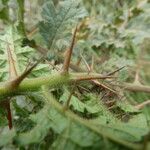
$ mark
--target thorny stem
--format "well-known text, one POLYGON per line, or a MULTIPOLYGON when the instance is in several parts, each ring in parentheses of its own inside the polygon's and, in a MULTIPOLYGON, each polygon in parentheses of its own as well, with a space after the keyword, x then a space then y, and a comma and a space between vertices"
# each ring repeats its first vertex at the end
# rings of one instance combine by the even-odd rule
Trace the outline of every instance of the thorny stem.
MULTIPOLYGON (((12 89, 12 82, 1 82, 0 85, 0 99, 1 97, 3 98, 5 97, 18 95, 23 92, 27 92, 38 91, 43 85, 47 85, 51 88, 57 87, 61 87, 63 85, 72 83, 82 81, 94 79, 102 79, 113 78, 110 76, 103 76, 99 74, 92 74, 88 75, 85 73, 72 73, 63 75, 59 73, 55 74, 54 74, 47 76, 43 77, 39 77, 32 79, 26 79, 22 81, 19 85, 19 86, 14 89, 12 89)), ((0 100, 2 101, 1 98, 0 100)))
MULTIPOLYGON (((133 83, 124 83, 120 86, 123 87, 125 90, 137 92, 141 92, 150 93, 150 86, 146 85, 137 85, 133 83)), ((82 68, 78 67, 78 66, 71 63, 70 62, 70 67, 75 71, 80 72, 84 72, 87 71, 82 68)), ((100 86, 101 86, 108 89, 109 90, 111 90, 113 92, 111 89, 106 86, 104 87, 101 83, 97 85, 100 86)), ((61 56, 63 55, 59 56, 60 61, 63 62, 64 62, 63 56, 61 56)), ((37 44, 36 47, 32 47, 38 50, 40 52, 38 49, 40 48, 37 44)), ((92 84, 96 84, 92 81, 90 81, 94 83, 92 84)), ((111 72, 114 73, 114 72, 115 71, 111 72)), ((117 69, 116 71, 118 71, 117 69)))
MULTIPOLYGON (((0 85, 0 101, 1 101, 5 98, 9 96, 13 96, 18 95, 23 92, 27 92, 38 91, 41 87, 43 85, 47 85, 51 88, 57 87, 61 87, 62 85, 69 84, 74 82, 88 80, 99 79, 104 80, 102 79, 113 78, 110 76, 104 76, 97 74, 92 73, 89 75, 88 75, 85 73, 71 73, 67 75, 63 75, 59 73, 55 74, 54 74, 47 76, 43 77, 39 77, 32 79, 27 79, 23 80, 17 88, 13 90, 12 87, 12 82, 1 82, 0 85), (10 87, 11 84, 11 89, 10 87)), ((148 86, 140 85, 136 85, 128 83, 124 83, 123 87, 124 86, 126 90, 135 91, 147 92, 150 93, 150 87, 148 86)))

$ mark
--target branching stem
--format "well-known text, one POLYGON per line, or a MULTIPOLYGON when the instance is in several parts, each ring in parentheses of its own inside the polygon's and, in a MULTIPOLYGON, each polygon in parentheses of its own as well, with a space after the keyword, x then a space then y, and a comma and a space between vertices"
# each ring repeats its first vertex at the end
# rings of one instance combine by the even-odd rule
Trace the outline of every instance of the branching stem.
POLYGON ((33 79, 26 79, 21 82, 17 88, 12 89, 12 82, 1 82, 0 85, 0 98, 4 98, 5 97, 18 95, 23 92, 27 92, 38 91, 43 85, 47 85, 51 88, 60 87, 63 85, 76 82, 87 80, 98 79, 102 79, 113 78, 110 76, 103 76, 99 74, 95 74, 95 73, 88 75, 85 73, 76 73, 64 74, 56 73, 58 74, 53 74, 48 76, 35 78, 33 79))

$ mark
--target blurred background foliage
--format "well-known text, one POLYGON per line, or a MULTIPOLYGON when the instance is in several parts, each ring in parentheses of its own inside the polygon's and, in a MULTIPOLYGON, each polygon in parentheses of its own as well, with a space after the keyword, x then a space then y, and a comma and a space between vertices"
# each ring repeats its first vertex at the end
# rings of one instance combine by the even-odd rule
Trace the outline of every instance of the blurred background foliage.
MULTIPOLYGON (((11 149, 38 149, 71 150, 78 150, 91 149, 96 150, 100 148, 107 149, 142 149, 150 148, 149 132, 150 124, 150 110, 148 106, 139 111, 134 106, 150 99, 150 93, 125 91, 121 86, 124 82, 133 83, 139 85, 150 85, 150 28, 150 0, 145 0, 75 0, 0 0, 0 82, 8 79, 8 67, 6 47, 8 42, 12 44, 14 50, 13 55, 16 62, 16 67, 19 73, 25 68, 29 59, 33 59, 44 53, 46 59, 38 65, 38 67, 31 73, 29 77, 45 76, 47 74, 55 72, 61 68, 65 50, 69 47, 74 28, 78 23, 78 29, 76 41, 72 59, 73 65, 71 71, 81 70, 88 72, 87 64, 91 65, 94 72, 105 74, 124 66, 126 67, 116 74, 117 79, 102 82, 117 92, 119 96, 113 95, 107 90, 88 83, 82 83, 76 86, 75 91, 71 99, 70 110, 81 117, 78 121, 73 121, 49 105, 45 105, 46 101, 41 91, 19 96, 13 98, 12 103, 14 129, 9 131, 7 128, 7 120, 5 116, 6 112, 1 106, 0 111, 0 148, 4 150, 11 149), (105 135, 99 137, 97 130, 93 127, 93 123, 97 125, 99 130, 101 130, 112 136, 116 136, 116 144, 108 139, 105 135), (127 142, 140 143, 144 147, 131 146, 127 143, 123 143, 124 147, 117 143, 120 138, 127 142), (86 120, 92 120, 87 126, 80 120, 82 117, 86 120), (38 46, 40 53, 35 50, 38 46), (94 133, 91 129, 96 130, 94 133)), ((70 85, 61 89, 53 89, 53 93, 59 103, 65 104, 73 87, 70 85)))

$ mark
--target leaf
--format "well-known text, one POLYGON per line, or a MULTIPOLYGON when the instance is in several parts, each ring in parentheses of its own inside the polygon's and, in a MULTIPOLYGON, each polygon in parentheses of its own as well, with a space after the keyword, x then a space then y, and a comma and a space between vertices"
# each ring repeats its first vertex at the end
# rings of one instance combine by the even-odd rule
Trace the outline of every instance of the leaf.
POLYGON ((136 142, 142 140, 142 137, 148 133, 149 129, 147 123, 146 118, 143 114, 139 114, 137 115, 132 117, 132 119, 131 119, 126 123, 122 122, 118 120, 114 121, 116 122, 111 121, 106 123, 107 122, 103 122, 102 123, 101 118, 97 118, 93 123, 95 122, 95 126, 96 124, 98 128, 99 124, 101 126, 101 130, 105 130, 105 132, 111 135, 116 135, 114 136, 121 138, 119 139, 123 139, 127 141, 132 141, 136 142))
POLYGON ((31 116, 31 120, 36 123, 35 127, 32 128, 31 131, 25 133, 21 133, 17 138, 16 140, 19 144, 20 145, 25 145, 33 143, 37 143, 42 140, 43 140, 46 135, 47 135, 51 127, 55 132, 60 134, 63 131, 67 124, 67 120, 63 116, 58 113, 57 112, 53 107, 52 109, 49 105, 45 105, 43 109, 41 110, 36 114, 31 116))
POLYGON ((33 143, 38 143, 38 142, 43 140, 46 135, 47 135, 50 128, 58 134, 59 134, 56 141, 53 143, 52 148, 57 149, 65 149, 69 146, 67 146, 67 142, 68 143, 72 144, 68 147, 81 147, 80 148, 84 147, 88 147, 94 145, 94 143, 99 141, 99 137, 87 129, 83 126, 76 124, 69 119, 65 117, 61 114, 59 113, 53 108, 48 105, 46 105, 41 111, 36 114, 31 116, 31 118, 36 124, 36 126, 28 132, 19 134, 19 135, 16 139, 17 143, 20 145, 25 145, 33 143), (57 143, 63 140, 61 139, 65 140, 59 144, 57 143))
POLYGON ((145 38, 150 38, 150 33, 149 35, 150 31, 149 29, 150 23, 150 15, 149 15, 150 13, 149 8, 150 4, 145 3, 144 6, 142 6, 141 10, 142 8, 143 12, 139 14, 139 15, 134 18, 133 18, 129 21, 128 28, 125 33, 130 34, 133 39, 134 43, 137 45, 142 43, 145 38), (142 25, 141 23, 142 21, 142 25))
POLYGON ((91 146, 94 148, 94 145, 98 145, 97 144, 100 140, 100 138, 89 130, 87 129, 83 126, 76 124, 72 122, 71 121, 68 125, 68 126, 57 138, 54 142, 52 146, 52 149, 55 150, 71 150, 87 148, 91 146))
MULTIPOLYGON (((76 97, 72 95, 70 102, 70 106, 73 106, 74 108, 74 110, 84 113, 85 109, 90 113, 98 113, 100 110, 98 106, 96 105, 93 106, 93 107, 89 105, 87 105, 80 100, 76 97)), ((61 102, 66 103, 68 99, 69 95, 69 91, 67 90, 65 90, 63 95, 61 96, 60 101, 61 102)))
POLYGON ((117 101, 117 106, 118 106, 124 111, 128 113, 133 112, 139 112, 136 108, 127 101, 117 101))
POLYGON ((74 24, 74 27, 77 23, 77 19, 79 18, 83 18, 86 14, 84 10, 79 7, 78 8, 79 2, 80 1, 70 0, 66 0, 62 2, 60 2, 58 7, 55 7, 53 1, 49 0, 51 1, 46 2, 44 5, 42 13, 43 21, 39 23, 40 31, 40 32, 44 39, 47 43, 47 45, 50 49, 53 45, 54 44, 55 46, 55 42, 63 38, 70 33, 67 29, 74 24))
MULTIPOLYGON (((104 105, 103 103, 99 101, 98 97, 91 93, 87 94, 82 96, 84 97, 81 97, 81 99, 78 99, 76 96, 72 95, 70 102, 70 107, 73 107, 73 110, 81 113, 86 114, 90 116, 91 115, 92 117, 92 115, 97 118, 97 117, 101 118, 101 121, 106 123, 106 122, 111 120, 111 122, 114 122, 116 119, 109 111, 104 105)), ((69 95, 69 91, 65 90, 63 95, 61 96, 60 101, 61 103, 62 101, 64 105, 68 99, 69 95)))
MULTIPOLYGON (((23 37, 19 35, 15 27, 13 26, 7 26, 5 29, 5 34, 0 34, 0 80, 3 81, 7 79, 8 79, 9 69, 8 57, 7 50, 9 49, 12 55, 13 61, 17 71, 18 75, 22 73, 20 72, 23 72, 31 59, 32 58, 38 57, 35 52, 34 49, 31 48, 26 46, 27 47, 21 47, 21 44, 23 37)), ((45 75, 46 71, 47 73, 49 72, 48 65, 46 64, 40 64, 42 65, 37 65, 39 66, 35 69, 37 70, 33 70, 32 75, 37 76, 41 75, 43 72, 45 75), (38 70, 39 72, 35 71, 38 70), (44 72, 45 70, 45 74, 44 72)))
POLYGON ((68 149, 71 147, 73 150, 75 147, 82 148, 80 149, 84 148, 95 147, 92 145, 95 145, 100 148, 104 143, 99 143, 100 138, 104 136, 108 137, 112 139, 117 139, 114 141, 120 141, 120 142, 125 144, 126 145, 130 145, 131 147, 135 147, 137 145, 131 144, 131 145, 127 142, 130 141, 137 141, 139 140, 138 136, 142 137, 141 136, 141 132, 140 134, 135 136, 133 133, 127 128, 123 129, 121 125, 119 126, 116 125, 120 125, 116 122, 115 127, 114 124, 101 124, 99 120, 99 122, 95 120, 89 120, 89 121, 81 118, 68 111, 64 112, 62 106, 57 102, 48 94, 47 96, 49 96, 46 103, 45 107, 40 111, 36 114, 31 117, 32 120, 38 124, 34 127, 28 132, 22 133, 17 137, 17 141, 19 145, 24 145, 33 143, 37 143, 42 140, 43 140, 46 135, 47 135, 50 128, 57 134, 57 138, 52 145, 52 148, 57 150, 58 149, 68 149), (62 141, 60 146, 58 142, 62 141))

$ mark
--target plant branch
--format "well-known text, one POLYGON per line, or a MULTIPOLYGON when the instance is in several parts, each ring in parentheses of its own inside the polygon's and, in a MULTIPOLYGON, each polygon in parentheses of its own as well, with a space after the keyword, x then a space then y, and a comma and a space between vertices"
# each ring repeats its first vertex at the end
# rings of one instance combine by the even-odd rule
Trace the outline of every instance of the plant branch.
MULTIPOLYGON (((86 73, 73 73, 65 75, 63 75, 59 73, 55 74, 54 74, 47 76, 43 77, 39 77, 32 79, 26 79, 22 81, 16 89, 12 89, 12 87, 10 88, 11 81, 5 82, 1 82, 0 85, 0 101, 1 101, 5 98, 9 96, 13 96, 22 94, 23 92, 27 92, 38 91, 43 85, 47 85, 51 88, 60 87, 63 85, 69 84, 72 83, 81 81, 90 80, 90 81, 94 79, 100 79, 104 80, 105 79, 112 78, 112 76, 103 76, 99 74, 92 73, 89 75, 86 73)), ((148 86, 141 85, 137 85, 130 83, 124 83, 123 86, 125 90, 135 91, 144 92, 150 93, 150 87, 148 86)))
POLYGON ((27 92, 38 91, 43 85, 47 85, 51 88, 60 87, 63 85, 76 82, 79 81, 89 80, 96 79, 101 79, 103 80, 109 78, 113 78, 110 76, 103 76, 99 74, 95 74, 95 73, 88 75, 85 73, 77 73, 65 74, 63 75, 59 73, 55 74, 53 74, 48 76, 35 78, 31 79, 26 79, 21 82, 16 88, 12 89, 12 82, 8 81, 9 82, 1 82, 0 85, 0 98, 3 97, 14 96, 19 94, 23 92, 27 92))

